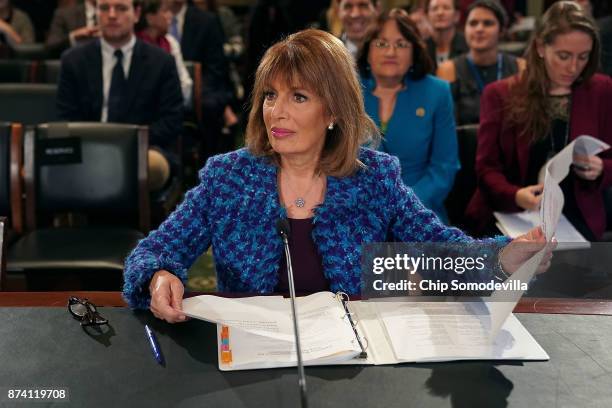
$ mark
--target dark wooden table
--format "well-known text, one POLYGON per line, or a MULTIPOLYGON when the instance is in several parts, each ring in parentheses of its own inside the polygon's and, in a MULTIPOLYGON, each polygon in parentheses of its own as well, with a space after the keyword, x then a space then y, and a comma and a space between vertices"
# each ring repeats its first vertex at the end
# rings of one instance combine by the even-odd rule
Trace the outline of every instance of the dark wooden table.
MULTIPOLYGON (((0 307, 8 307, 23 306, 34 307, 38 306, 65 307, 69 296, 75 296, 87 298, 97 306, 127 307, 119 292, 80 292, 0 292, 0 307)), ((588 315, 612 315, 612 300, 576 299, 532 298, 522 298, 514 309, 515 313, 573 314, 588 315)))
MULTIPOLYGON (((184 407, 221 406, 228 408, 289 407, 300 406, 295 368, 222 372, 217 367, 216 325, 195 319, 182 324, 171 325, 154 318, 150 312, 132 312, 126 308, 119 292, 0 292, 0 356, 4 356, 0 373, 0 407, 35 406, 27 401, 8 401, 7 388, 59 388, 68 390, 69 401, 35 403, 41 406, 107 407, 112 406, 184 407), (85 330, 63 310, 70 295, 85 297, 100 306, 106 306, 103 314, 112 324, 99 332, 85 330), (162 367, 153 360, 144 332, 143 324, 148 324, 156 333, 167 364, 162 367)), ((309 399, 312 407, 370 407, 403 408, 407 406, 430 407, 514 407, 547 408, 553 406, 612 407, 612 389, 610 385, 612 337, 612 302, 596 300, 540 299, 521 299, 515 310, 520 321, 550 356, 550 361, 541 362, 519 361, 474 361, 407 364, 387 366, 327 366, 307 368, 309 399)))

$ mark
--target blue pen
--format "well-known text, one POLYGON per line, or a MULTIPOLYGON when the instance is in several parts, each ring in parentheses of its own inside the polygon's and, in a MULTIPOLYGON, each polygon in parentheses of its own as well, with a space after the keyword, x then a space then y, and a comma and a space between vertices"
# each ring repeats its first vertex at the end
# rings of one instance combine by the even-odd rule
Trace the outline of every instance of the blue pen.
POLYGON ((164 365, 164 359, 162 353, 154 333, 153 332, 149 327, 148 325, 145 325, 145 329, 147 337, 149 341, 151 348, 152 351, 156 361, 161 365, 164 365))

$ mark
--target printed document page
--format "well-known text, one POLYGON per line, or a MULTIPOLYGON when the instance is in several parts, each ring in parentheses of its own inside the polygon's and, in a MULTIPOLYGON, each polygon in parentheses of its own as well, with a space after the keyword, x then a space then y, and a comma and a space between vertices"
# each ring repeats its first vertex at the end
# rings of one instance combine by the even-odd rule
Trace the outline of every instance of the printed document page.
MULTIPOLYGON (((507 213, 493 212, 497 221, 497 225, 504 235, 515 238, 526 233, 530 230, 540 225, 540 217, 539 212, 533 211, 526 211, 517 213, 507 213)), ((559 244, 554 251, 585 248, 589 248, 591 245, 569 221, 562 213, 558 222, 557 230, 555 236, 559 244)))
POLYGON ((474 302, 377 302, 376 307, 385 327, 397 360, 401 362, 414 362, 477 359, 521 359, 545 360, 549 357, 512 314, 492 342, 490 337, 491 319, 487 304, 474 302))
MULTIPOLYGON (((183 300, 183 310, 188 316, 228 326, 230 330, 229 341, 232 350, 233 360, 232 369, 262 368, 296 365, 297 357, 295 350, 294 333, 290 303, 290 299, 279 297, 263 297, 230 299, 214 296, 204 295, 183 300)), ((317 359, 334 360, 350 359, 360 352, 353 330, 345 316, 344 309, 333 293, 321 292, 309 296, 297 298, 296 303, 304 364, 314 363, 317 359)))
POLYGON ((602 141, 590 136, 582 135, 570 143, 550 160, 544 167, 544 175, 543 179, 544 187, 543 195, 540 207, 540 216, 543 228, 548 242, 555 234, 564 203, 563 193, 558 184, 569 174, 573 160, 573 156, 577 154, 590 156, 595 155, 611 147, 602 141))

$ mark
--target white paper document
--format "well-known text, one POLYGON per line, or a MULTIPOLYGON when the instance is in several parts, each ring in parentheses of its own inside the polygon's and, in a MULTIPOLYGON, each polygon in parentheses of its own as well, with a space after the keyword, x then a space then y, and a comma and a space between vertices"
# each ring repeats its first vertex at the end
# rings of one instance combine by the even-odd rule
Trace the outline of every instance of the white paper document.
POLYGON ((375 305, 388 333, 391 344, 398 362, 417 362, 480 359, 505 360, 511 359, 526 360, 548 360, 548 356, 515 317, 511 314, 495 337, 491 340, 492 319, 486 302, 377 302, 375 305))
POLYGON ((540 216, 543 229, 549 243, 556 232, 558 223, 563 209, 564 201, 564 196, 559 184, 569 173, 573 160, 573 155, 580 155, 593 156, 611 147, 607 143, 590 136, 582 135, 570 143, 550 160, 544 167, 544 175, 539 177, 544 185, 543 195, 540 207, 540 216))
POLYGON ((532 212, 508 213, 494 212, 498 227, 505 235, 515 238, 538 226, 542 227, 548 242, 554 235, 559 243, 557 250, 583 248, 589 248, 590 244, 563 215, 564 196, 559 184, 569 173, 574 154, 587 155, 595 155, 611 147, 600 140, 584 135, 578 137, 547 162, 540 173, 539 180, 544 186, 539 212, 532 212))
MULTIPOLYGON (((544 185, 542 200, 537 219, 534 213, 518 213, 512 214, 494 213, 501 230, 508 236, 515 237, 517 232, 528 226, 541 226, 548 242, 555 236, 559 243, 559 247, 567 249, 574 247, 591 247, 588 243, 562 214, 564 202, 564 196, 559 184, 569 173, 574 154, 587 155, 595 155, 609 148, 608 144, 590 136, 583 135, 576 138, 544 165, 540 175, 540 180, 544 185)), ((502 292, 494 292, 491 297, 489 305, 492 321, 492 335, 496 335, 524 293, 520 291, 510 292, 502 292)), ((522 283, 530 283, 544 255, 546 247, 530 259, 508 278, 508 280, 518 280, 522 283)))
MULTIPOLYGON (((329 292, 322 292, 297 299, 301 345, 305 365, 352 364, 394 364, 406 362, 421 362, 478 359, 547 360, 548 356, 514 316, 507 319, 495 339, 491 339, 492 319, 487 303, 425 302, 390 302, 354 301, 343 304, 336 295, 329 292), (367 358, 360 358, 361 343, 367 353, 367 358), (349 309, 353 325, 346 314, 349 309)), ((224 370, 235 370, 295 366, 297 359, 292 329, 289 299, 260 297, 233 299, 210 296, 200 296, 183 300, 183 310, 188 316, 218 323, 218 339, 221 346, 221 324, 229 326, 229 346, 232 352, 232 362, 222 362, 219 350, 219 369, 224 370)))
MULTIPOLYGON (((541 225, 541 220, 539 211, 525 211, 517 213, 507 213, 493 212, 497 222, 496 224, 503 234, 512 238, 515 238, 526 233, 530 230, 541 225)), ((569 221, 563 214, 561 214, 558 223, 555 236, 558 242, 555 251, 586 248, 592 246, 569 221)))
MULTIPOLYGON (((294 332, 291 311, 288 299, 281 297, 224 298, 210 295, 204 295, 183 300, 183 310, 186 315, 229 327, 231 332, 232 358, 243 369, 277 367, 294 365, 297 359, 294 340, 294 332), (236 347, 241 344, 246 346, 236 347)), ((334 361, 352 358, 361 351, 356 341, 355 335, 341 303, 337 300, 335 295, 329 292, 321 292, 310 296, 298 298, 296 302, 304 363, 308 365, 318 360, 334 361)))

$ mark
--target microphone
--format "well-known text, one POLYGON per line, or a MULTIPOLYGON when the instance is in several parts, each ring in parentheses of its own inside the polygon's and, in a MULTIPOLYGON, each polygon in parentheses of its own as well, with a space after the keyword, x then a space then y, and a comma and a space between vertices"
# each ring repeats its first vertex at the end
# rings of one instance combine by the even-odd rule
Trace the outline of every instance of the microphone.
POLYGON ((298 322, 295 301, 295 292, 292 266, 288 240, 290 232, 290 225, 287 218, 279 218, 276 224, 277 231, 283 242, 284 246, 287 267, 288 281, 290 296, 293 321, 295 341, 296 345, 298 376, 298 383, 300 388, 301 404, 302 408, 308 408, 306 389, 306 382, 303 363, 298 326, 298 322))

